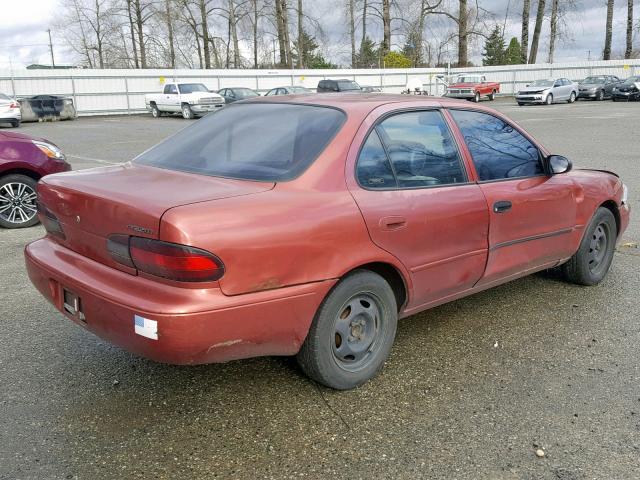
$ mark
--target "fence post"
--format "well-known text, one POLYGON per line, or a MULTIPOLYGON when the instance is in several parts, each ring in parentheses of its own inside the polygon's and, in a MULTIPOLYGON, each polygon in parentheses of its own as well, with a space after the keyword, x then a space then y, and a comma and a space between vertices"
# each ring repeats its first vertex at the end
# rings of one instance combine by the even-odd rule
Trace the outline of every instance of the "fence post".
POLYGON ((75 81, 73 74, 73 73, 70 72, 70 77, 72 89, 72 95, 75 111, 76 109, 76 116, 79 112, 78 108, 76 92, 75 81))
POLYGON ((512 73, 512 94, 515 96, 517 92, 516 87, 516 70, 513 70, 512 73))
POLYGON ((124 77, 125 87, 126 100, 127 110, 127 115, 131 115, 130 106, 129 90, 128 83, 128 77, 126 76, 124 77))
POLYGON ((256 73, 255 80, 256 91, 259 91, 259 75, 257 74, 256 73))

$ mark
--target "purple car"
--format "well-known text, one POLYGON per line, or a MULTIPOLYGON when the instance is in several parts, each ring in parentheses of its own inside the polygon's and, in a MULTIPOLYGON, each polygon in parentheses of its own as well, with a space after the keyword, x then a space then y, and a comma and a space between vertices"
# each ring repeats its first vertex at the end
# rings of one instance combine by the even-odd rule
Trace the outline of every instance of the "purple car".
POLYGON ((70 170, 71 166, 66 162, 64 154, 57 146, 47 140, 18 133, 0 131, 0 227, 15 228, 28 227, 38 223, 37 211, 36 184, 39 179, 46 175, 70 170))

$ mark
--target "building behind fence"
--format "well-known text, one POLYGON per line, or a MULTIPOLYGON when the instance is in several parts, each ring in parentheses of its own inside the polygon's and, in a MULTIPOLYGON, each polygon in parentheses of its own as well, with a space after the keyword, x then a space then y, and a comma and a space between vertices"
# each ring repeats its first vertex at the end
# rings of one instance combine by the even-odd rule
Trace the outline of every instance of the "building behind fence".
POLYGON ((567 63, 458 68, 374 69, 304 70, 188 70, 154 69, 150 70, 122 69, 93 70, 85 69, 55 70, 0 70, 0 92, 20 98, 41 94, 60 95, 72 97, 79 115, 119 114, 138 113, 145 111, 144 95, 148 93, 159 93, 166 81, 203 82, 211 91, 227 87, 248 87, 263 93, 272 88, 281 86, 298 85, 315 89, 319 80, 330 78, 344 78, 356 80, 361 86, 375 86, 388 93, 400 93, 411 80, 418 79, 426 91, 433 95, 443 95, 445 87, 439 79, 454 76, 459 73, 479 73, 485 75, 489 81, 501 82, 501 93, 510 95, 533 80, 562 77, 577 80, 593 75, 615 75, 623 79, 640 73, 640 59, 567 63))

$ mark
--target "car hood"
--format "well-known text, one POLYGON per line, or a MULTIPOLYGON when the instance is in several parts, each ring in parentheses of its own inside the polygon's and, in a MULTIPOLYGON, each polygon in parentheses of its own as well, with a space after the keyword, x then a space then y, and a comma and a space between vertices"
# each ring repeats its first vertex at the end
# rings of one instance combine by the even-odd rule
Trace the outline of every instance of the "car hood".
POLYGON ((598 88, 604 86, 603 84, 579 84, 579 88, 582 89, 587 89, 598 88))
POLYGON ((475 83, 466 82, 462 83, 457 83, 451 84, 450 83, 449 88, 469 88, 474 87, 479 85, 481 84, 475 83))
POLYGON ((0 131, 0 141, 4 140, 8 141, 12 141, 29 142, 33 140, 45 142, 53 144, 54 143, 44 138, 29 135, 15 132, 5 131, 0 131))
POLYGON ((535 92, 547 90, 552 88, 554 87, 534 86, 527 86, 529 87, 524 87, 519 90, 521 92, 535 92))

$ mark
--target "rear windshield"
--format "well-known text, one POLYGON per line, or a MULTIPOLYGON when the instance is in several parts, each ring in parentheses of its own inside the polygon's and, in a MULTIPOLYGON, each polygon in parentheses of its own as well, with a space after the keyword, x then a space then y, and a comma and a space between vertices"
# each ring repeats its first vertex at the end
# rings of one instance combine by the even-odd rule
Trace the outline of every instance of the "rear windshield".
POLYGON ((134 162, 156 167, 214 176, 262 181, 286 181, 297 177, 317 158, 341 127, 346 117, 344 113, 336 109, 309 105, 248 103, 228 106, 220 111, 205 117, 137 157, 134 162))
POLYGON ((238 98, 247 98, 256 97, 260 95, 256 92, 250 89, 245 89, 239 88, 241 89, 234 89, 234 92, 238 98))

